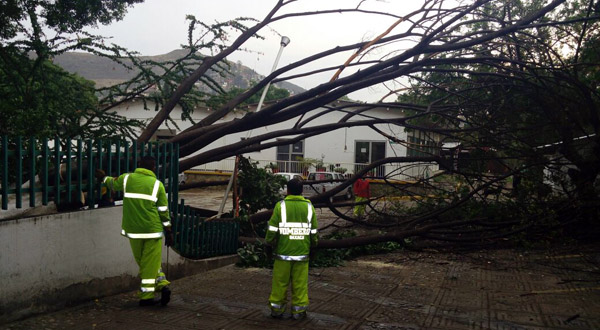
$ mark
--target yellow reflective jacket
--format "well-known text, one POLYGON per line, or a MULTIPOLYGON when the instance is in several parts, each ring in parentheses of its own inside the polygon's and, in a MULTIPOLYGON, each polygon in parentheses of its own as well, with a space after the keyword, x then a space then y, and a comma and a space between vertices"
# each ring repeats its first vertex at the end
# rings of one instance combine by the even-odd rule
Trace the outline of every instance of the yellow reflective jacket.
POLYGON ((108 188, 117 191, 124 191, 123 204, 122 235, 135 239, 142 239, 161 238, 163 235, 163 227, 171 226, 168 208, 168 202, 164 186, 156 177, 156 175, 150 170, 142 168, 138 168, 132 173, 127 173, 123 174, 117 178, 109 177, 105 177, 104 182, 108 188))
POLYGON ((276 259, 298 261, 308 259, 311 245, 316 246, 318 239, 318 224, 314 208, 310 201, 299 195, 287 195, 284 200, 277 203, 274 208, 273 213, 269 221, 268 228, 266 235, 266 241, 270 244, 277 242, 276 246, 274 250, 276 259))

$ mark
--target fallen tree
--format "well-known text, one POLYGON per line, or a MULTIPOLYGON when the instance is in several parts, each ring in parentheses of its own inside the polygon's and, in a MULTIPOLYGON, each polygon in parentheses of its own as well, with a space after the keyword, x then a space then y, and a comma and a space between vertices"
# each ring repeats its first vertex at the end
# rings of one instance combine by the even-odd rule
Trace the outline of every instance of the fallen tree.
MULTIPOLYGON (((385 125, 423 132, 439 145, 433 154, 414 157, 388 157, 357 173, 335 189, 311 198, 316 207, 328 207, 340 218, 356 225, 385 229, 382 234, 323 242, 322 247, 346 247, 388 241, 399 241, 414 236, 457 242, 479 242, 569 226, 583 219, 597 219, 598 193, 593 184, 600 170, 597 154, 599 144, 598 96, 597 83, 589 77, 598 61, 588 50, 597 48, 598 13, 592 2, 564 1, 557 0, 534 4, 473 1, 457 5, 444 1, 424 1, 421 8, 396 18, 406 24, 400 32, 391 29, 374 40, 331 48, 276 70, 248 91, 239 95, 207 117, 170 140, 180 144, 183 169, 241 154, 288 144, 344 127, 366 126, 378 132, 385 138, 409 147, 409 143, 387 133, 380 128, 385 125), (438 197, 414 200, 411 208, 393 212, 377 210, 378 198, 369 202, 375 222, 367 224, 344 214, 329 199, 375 166, 394 162, 401 171, 415 163, 438 163, 453 183, 445 186, 436 181, 440 176, 412 178, 438 197), (334 78, 304 92, 281 100, 233 121, 217 122, 248 97, 270 82, 282 81, 323 71, 337 71, 334 78), (397 101, 337 106, 331 102, 358 89, 407 77, 412 84, 400 90, 390 90, 390 94, 399 95, 397 101), (251 130, 293 119, 296 124, 285 129, 272 131, 218 148, 207 148, 211 143, 227 135, 251 130), (342 65, 312 70, 299 74, 290 73, 316 61, 341 52, 352 52, 351 60, 342 65), (458 168, 452 155, 439 155, 441 141, 455 142, 471 154, 469 166, 458 168), (406 46, 375 61, 363 55, 373 49, 399 41, 407 42, 406 46), (374 107, 385 107, 397 111, 397 118, 374 118, 364 114, 374 107), (347 116, 334 123, 320 121, 325 115, 334 111, 344 112, 347 116), (499 212, 484 214, 470 213, 472 208, 485 213, 487 208, 501 210, 511 217, 511 221, 503 221, 499 212), (358 65, 360 70, 340 76, 339 72, 358 65), (555 181, 560 174, 565 173, 570 180, 555 181), (562 10, 584 4, 569 13, 562 10), (563 53, 560 47, 571 49, 573 53, 563 53)), ((264 20, 240 35, 233 45, 238 45, 269 23, 292 16, 324 15, 328 11, 277 15, 289 2, 279 1, 264 20)), ((248 222, 255 224, 267 221, 269 211, 249 215, 248 222)), ((390 184, 391 191, 403 189, 390 184)), ((142 136, 152 135, 150 127, 142 136)), ((379 178, 387 183, 388 176, 379 178)))

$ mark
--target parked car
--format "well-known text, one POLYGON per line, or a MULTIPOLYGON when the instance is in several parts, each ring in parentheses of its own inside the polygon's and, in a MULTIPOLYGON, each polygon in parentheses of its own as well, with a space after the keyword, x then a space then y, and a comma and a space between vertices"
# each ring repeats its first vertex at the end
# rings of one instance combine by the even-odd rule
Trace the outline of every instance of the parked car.
MULTIPOLYGON (((312 196, 317 195, 330 190, 336 187, 342 183, 342 181, 335 182, 319 183, 309 184, 305 183, 303 189, 303 196, 308 197, 312 196)), ((307 181, 334 180, 344 180, 345 178, 342 174, 335 172, 312 172, 308 174, 307 181)), ((349 186, 344 189, 335 195, 334 197, 342 197, 346 199, 351 199, 353 196, 352 188, 353 187, 349 186)))
MULTIPOLYGON (((178 174, 178 184, 181 185, 185 184, 187 179, 187 175, 183 172, 178 174)), ((165 178, 164 182, 162 183, 166 186, 168 186, 169 182, 169 178, 165 178)))
POLYGON ((282 176, 288 181, 292 179, 296 179, 303 180, 303 178, 300 174, 296 173, 282 172, 278 172, 273 174, 282 176))
MULTIPOLYGON (((286 182, 292 179, 298 179, 302 181, 304 179, 303 178, 300 174, 296 173, 282 172, 276 172, 278 173, 274 173, 274 175, 283 176, 286 180, 286 182)), ((281 196, 285 197, 287 194, 287 187, 285 184, 283 187, 279 192, 281 196)))

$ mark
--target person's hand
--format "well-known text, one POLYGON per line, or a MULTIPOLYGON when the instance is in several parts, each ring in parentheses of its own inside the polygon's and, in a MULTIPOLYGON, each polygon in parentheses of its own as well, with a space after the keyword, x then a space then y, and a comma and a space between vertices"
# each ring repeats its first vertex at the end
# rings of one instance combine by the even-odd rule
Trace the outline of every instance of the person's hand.
POLYGON ((106 176, 105 172, 101 169, 97 169, 95 172, 95 177, 99 180, 103 180, 106 176))
POLYGON ((164 228, 165 240, 165 245, 169 247, 173 245, 174 241, 174 236, 172 232, 171 227, 166 227, 164 228))

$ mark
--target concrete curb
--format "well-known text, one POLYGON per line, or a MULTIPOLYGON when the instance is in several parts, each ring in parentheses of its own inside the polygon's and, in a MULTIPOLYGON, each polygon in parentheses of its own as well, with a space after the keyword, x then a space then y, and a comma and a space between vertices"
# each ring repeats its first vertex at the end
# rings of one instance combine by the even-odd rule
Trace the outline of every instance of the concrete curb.
POLYGON ((196 260, 183 258, 178 255, 174 250, 170 249, 169 253, 175 256, 178 260, 174 262, 170 261, 168 266, 164 261, 162 266, 169 280, 173 280, 193 275, 226 266, 238 262, 239 258, 238 254, 232 255, 219 256, 205 259, 196 260))

